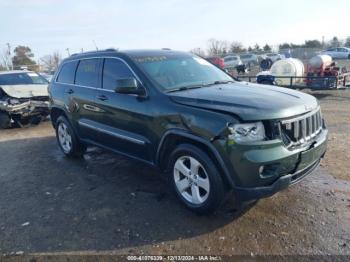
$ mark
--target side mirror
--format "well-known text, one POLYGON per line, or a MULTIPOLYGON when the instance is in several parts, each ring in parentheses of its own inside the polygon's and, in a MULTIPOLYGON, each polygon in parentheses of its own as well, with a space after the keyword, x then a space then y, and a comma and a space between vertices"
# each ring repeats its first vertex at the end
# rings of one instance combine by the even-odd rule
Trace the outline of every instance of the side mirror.
POLYGON ((144 95, 145 93, 145 91, 142 87, 141 89, 136 79, 134 78, 126 78, 124 79, 120 79, 116 80, 116 86, 115 91, 116 93, 125 94, 144 95))

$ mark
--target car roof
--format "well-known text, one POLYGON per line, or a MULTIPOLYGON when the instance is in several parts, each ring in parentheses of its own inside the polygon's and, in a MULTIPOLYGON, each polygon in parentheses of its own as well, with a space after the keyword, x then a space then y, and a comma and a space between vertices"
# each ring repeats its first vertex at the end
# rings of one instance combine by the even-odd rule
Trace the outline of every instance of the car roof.
POLYGON ((12 70, 8 71, 0 71, 0 75, 9 74, 24 73, 34 73, 33 71, 23 70, 12 70))
POLYGON ((169 49, 145 49, 125 50, 107 49, 105 50, 101 50, 74 54, 63 60, 67 61, 71 60, 75 60, 83 58, 95 57, 104 56, 121 56, 125 55, 131 57, 139 57, 152 56, 173 55, 183 55, 192 56, 194 55, 187 52, 180 51, 176 51, 169 49))

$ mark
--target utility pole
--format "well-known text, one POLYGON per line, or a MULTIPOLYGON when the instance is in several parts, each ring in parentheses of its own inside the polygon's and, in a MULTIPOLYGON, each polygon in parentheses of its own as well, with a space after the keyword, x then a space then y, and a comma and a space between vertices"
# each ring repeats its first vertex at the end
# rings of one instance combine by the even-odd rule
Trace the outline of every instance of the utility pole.
POLYGON ((11 45, 8 43, 6 44, 8 48, 7 53, 8 57, 10 61, 5 62, 8 64, 7 67, 11 66, 11 70, 13 70, 13 65, 11 55, 11 45))
POLYGON ((322 47, 324 50, 325 44, 325 36, 322 36, 322 47))

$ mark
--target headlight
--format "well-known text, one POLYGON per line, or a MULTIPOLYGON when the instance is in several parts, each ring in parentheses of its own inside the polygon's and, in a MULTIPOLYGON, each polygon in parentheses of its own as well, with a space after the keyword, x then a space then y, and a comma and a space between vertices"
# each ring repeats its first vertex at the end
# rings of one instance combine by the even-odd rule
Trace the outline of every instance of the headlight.
POLYGON ((264 126, 262 122, 257 122, 253 123, 239 124, 234 124, 228 125, 228 128, 231 134, 228 136, 230 140, 233 140, 237 142, 246 142, 261 141, 265 139, 265 131, 264 126))
POLYGON ((14 98, 10 98, 8 101, 8 103, 14 105, 14 104, 18 104, 21 102, 19 100, 14 98))

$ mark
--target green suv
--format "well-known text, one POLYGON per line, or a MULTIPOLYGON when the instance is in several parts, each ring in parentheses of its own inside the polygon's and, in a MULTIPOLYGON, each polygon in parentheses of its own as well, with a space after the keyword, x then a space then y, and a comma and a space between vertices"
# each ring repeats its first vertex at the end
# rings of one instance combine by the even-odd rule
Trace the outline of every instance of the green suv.
POLYGON ((319 103, 313 96, 293 90, 278 87, 253 84, 237 81, 220 69, 201 58, 192 54, 168 50, 145 50, 119 51, 110 49, 73 55, 62 62, 49 86, 49 93, 51 105, 51 119, 55 129, 59 146, 65 155, 72 157, 82 155, 85 151, 87 145, 99 146, 158 167, 161 172, 167 176, 179 199, 190 209, 201 214, 213 212, 224 201, 226 193, 232 191, 239 202, 251 201, 270 196, 296 182, 312 172, 318 165, 326 150, 327 136, 328 132, 321 114, 319 103))

